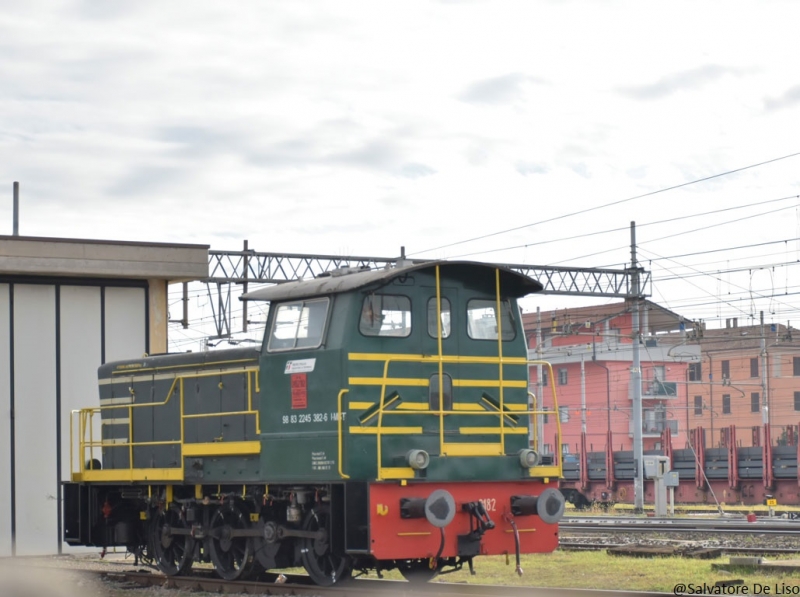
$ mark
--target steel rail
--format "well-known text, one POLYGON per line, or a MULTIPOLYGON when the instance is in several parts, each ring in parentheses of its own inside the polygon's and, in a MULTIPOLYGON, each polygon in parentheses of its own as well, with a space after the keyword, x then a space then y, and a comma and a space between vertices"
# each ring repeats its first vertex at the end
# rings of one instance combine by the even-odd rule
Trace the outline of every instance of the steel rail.
MULTIPOLYGON (((791 555, 800 553, 800 547, 796 548, 747 547, 713 546, 696 546, 699 548, 719 550, 721 553, 730 554, 755 555, 791 555)), ((598 551, 606 549, 638 545, 633 543, 586 543, 574 541, 562 540, 559 543, 559 549, 566 551, 598 551)))
POLYGON ((662 532, 733 533, 794 534, 800 534, 800 521, 790 521, 758 520, 754 522, 748 522, 743 519, 726 520, 722 519, 685 519, 610 517, 565 517, 558 525, 563 530, 578 530, 592 532, 627 531, 638 532, 662 532))
MULTIPOLYGON (((111 581, 134 583, 142 585, 226 594, 241 593, 274 596, 284 595, 325 597, 329 596, 346 597, 356 597, 380 595, 387 597, 457 597, 536 597, 549 595, 571 597, 577 594, 589 597, 619 597, 621 591, 528 587, 434 582, 425 584, 410 583, 401 581, 355 579, 332 587, 322 587, 314 585, 296 584, 299 577, 291 577, 284 583, 248 581, 226 581, 217 578, 203 577, 169 577, 159 574, 136 572, 105 572, 100 575, 111 581)), ((637 592, 621 592, 627 596, 642 595, 668 595, 667 593, 637 592)))

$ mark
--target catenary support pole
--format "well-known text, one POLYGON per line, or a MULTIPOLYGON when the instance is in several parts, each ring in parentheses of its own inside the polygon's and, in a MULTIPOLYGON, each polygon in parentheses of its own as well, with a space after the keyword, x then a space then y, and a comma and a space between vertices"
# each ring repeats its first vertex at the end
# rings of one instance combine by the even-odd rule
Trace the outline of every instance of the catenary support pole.
POLYGON ((760 316, 761 329, 760 348, 761 382, 762 388, 762 424, 769 424, 768 390, 767 378, 768 380, 766 342, 764 322, 764 312, 760 311, 760 316))
MULTIPOLYGON (((249 246, 248 241, 246 238, 243 242, 243 275, 245 280, 243 283, 242 294, 246 294, 248 291, 248 273, 249 269, 248 254, 249 246)), ((242 305, 243 310, 242 323, 242 332, 246 333, 248 324, 248 302, 243 300, 242 305)))
POLYGON ((639 272, 637 263, 636 252, 635 222, 631 222, 631 292, 633 296, 632 317, 632 346, 633 360, 631 370, 632 388, 633 392, 632 401, 633 449, 634 460, 636 465, 634 484, 634 512, 639 513, 643 512, 644 500, 643 459, 642 416, 642 390, 640 352, 639 342, 640 338, 640 303, 639 272))

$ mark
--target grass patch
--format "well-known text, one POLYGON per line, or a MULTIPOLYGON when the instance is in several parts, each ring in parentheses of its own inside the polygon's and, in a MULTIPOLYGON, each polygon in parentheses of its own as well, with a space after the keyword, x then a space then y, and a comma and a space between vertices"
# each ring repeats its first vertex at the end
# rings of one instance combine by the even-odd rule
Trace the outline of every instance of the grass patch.
MULTIPOLYGON (((440 577, 441 582, 463 582, 473 584, 645 591, 672 592, 676 584, 712 585, 716 582, 742 578, 752 594, 755 584, 771 587, 770 594, 776 594, 775 586, 800 586, 800 572, 776 572, 739 568, 729 571, 712 569, 712 564, 728 564, 728 557, 706 560, 673 557, 648 559, 606 555, 605 551, 591 552, 575 552, 557 551, 551 554, 522 555, 521 564, 525 574, 521 577, 516 575, 513 555, 507 564, 504 556, 485 556, 474 559, 476 576, 470 576, 467 569, 440 577)), ((395 578, 395 573, 387 573, 386 578, 395 578)))

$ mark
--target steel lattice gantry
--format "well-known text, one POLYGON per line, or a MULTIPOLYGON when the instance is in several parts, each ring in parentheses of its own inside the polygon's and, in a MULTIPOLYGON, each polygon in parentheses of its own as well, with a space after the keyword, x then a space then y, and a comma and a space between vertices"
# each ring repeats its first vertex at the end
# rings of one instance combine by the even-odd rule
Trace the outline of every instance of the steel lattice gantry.
MULTIPOLYGON (((324 255, 258 252, 248 249, 245 240, 245 249, 241 251, 209 250, 209 277, 202 281, 206 283, 218 339, 229 337, 231 332, 231 285, 237 284, 243 285, 242 292, 246 292, 248 283, 271 284, 312 277, 343 267, 368 268, 373 269, 392 264, 404 257, 389 257, 324 255), (212 295, 216 285, 216 301, 212 295)), ((520 264, 498 264, 538 280, 544 286, 542 294, 623 298, 643 298, 651 294, 651 274, 642 268, 606 269, 544 266, 520 264), (638 276, 638 285, 633 282, 638 276)), ((188 317, 185 309, 182 324, 188 326, 188 317)), ((244 319, 246 327, 246 310, 244 319)))

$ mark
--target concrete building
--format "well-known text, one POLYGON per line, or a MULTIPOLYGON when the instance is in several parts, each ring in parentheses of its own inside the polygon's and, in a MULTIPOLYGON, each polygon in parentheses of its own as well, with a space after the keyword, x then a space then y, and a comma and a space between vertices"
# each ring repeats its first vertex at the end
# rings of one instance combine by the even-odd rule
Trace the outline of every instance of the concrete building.
POLYGON ((726 447, 728 440, 730 426, 737 427, 736 441, 743 446, 760 446, 764 440, 763 423, 770 423, 773 444, 797 445, 797 427, 800 422, 800 331, 783 325, 754 325, 739 327, 737 319, 730 319, 725 328, 703 331, 690 340, 701 347, 702 361, 693 365, 688 386, 691 399, 689 421, 693 427, 701 426, 707 429, 706 447, 726 447))
POLYGON ((104 362, 167 351, 167 285, 172 282, 201 279, 208 276, 208 246, 104 241, 10 236, 0 236, 0 430, 0 485, 0 556, 54 553, 61 550, 61 525, 60 482, 70 478, 70 411, 98 404, 97 369, 104 362))
MULTIPOLYGON (((544 426, 544 448, 573 454, 581 451, 582 431, 586 433, 587 450, 604 450, 611 432, 613 450, 631 450, 633 437, 632 414, 633 389, 631 371, 633 359, 632 320, 632 302, 625 301, 601 306, 562 310, 540 313, 540 324, 536 313, 523 314, 523 323, 529 342, 529 359, 540 358, 552 364, 562 433, 562 446, 555 446, 556 426, 555 416, 548 416, 544 426), (542 335, 541 352, 537 351, 537 327, 542 335)), ((676 440, 685 439, 689 421, 686 416, 690 401, 687 382, 690 365, 700 362, 700 346, 688 344, 683 317, 649 301, 641 301, 640 324, 643 339, 640 350, 643 408, 643 445, 645 450, 660 448, 661 434, 668 427, 676 440)), ((548 369, 543 369, 544 388, 539 392, 537 368, 532 367, 533 393, 543 396, 543 405, 552 410, 553 400, 548 369)))

